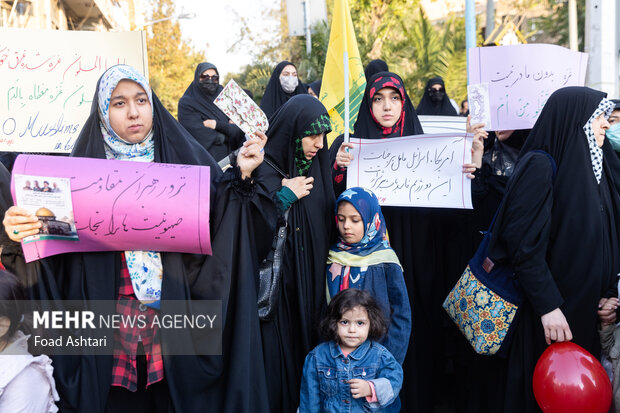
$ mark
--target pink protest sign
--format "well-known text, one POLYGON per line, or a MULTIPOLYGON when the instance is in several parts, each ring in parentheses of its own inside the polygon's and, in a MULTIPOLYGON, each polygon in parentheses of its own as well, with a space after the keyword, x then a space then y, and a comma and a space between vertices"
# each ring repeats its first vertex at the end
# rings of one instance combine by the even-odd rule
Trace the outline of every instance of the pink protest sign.
MULTIPOLYGON (((210 193, 210 167, 156 163, 150 163, 84 158, 26 155, 19 155, 13 169, 12 192, 16 205, 20 205, 22 186, 16 187, 16 181, 23 182, 24 177, 50 181, 68 179, 71 193, 72 212, 63 212, 63 217, 51 217, 61 225, 63 221, 73 221, 77 232, 78 240, 52 239, 36 239, 22 243, 26 262, 53 255, 70 252, 141 250, 211 254, 209 225, 210 193)), ((42 204, 41 209, 49 220, 52 210, 58 208, 58 197, 50 198, 51 206, 42 204)), ((26 194, 31 204, 33 199, 44 199, 45 194, 35 194, 36 190, 26 194)))
MULTIPOLYGON (((469 85, 488 84, 488 99, 490 103, 490 113, 491 125, 486 126, 486 130, 511 130, 532 128, 549 96, 556 90, 563 87, 584 85, 588 57, 586 53, 577 52, 558 46, 546 44, 524 44, 517 45, 475 48, 470 49, 468 62, 469 76, 469 85)), ((469 101, 470 111, 473 106, 481 108, 485 105, 484 96, 480 95, 480 103, 471 95, 469 101)))

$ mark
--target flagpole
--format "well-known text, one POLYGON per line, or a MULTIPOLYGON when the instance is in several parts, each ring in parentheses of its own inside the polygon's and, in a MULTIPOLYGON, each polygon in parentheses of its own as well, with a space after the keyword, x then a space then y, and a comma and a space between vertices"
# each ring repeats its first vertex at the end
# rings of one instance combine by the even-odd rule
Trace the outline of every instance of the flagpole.
MULTIPOLYGON (((344 125, 345 129, 344 134, 344 142, 349 143, 349 109, 350 105, 349 98, 349 62, 347 48, 347 23, 344 11, 344 9, 342 15, 343 39, 344 45, 343 49, 344 77, 344 125)), ((342 0, 343 8, 347 0, 342 0)), ((347 7, 348 9, 348 2, 347 7)))

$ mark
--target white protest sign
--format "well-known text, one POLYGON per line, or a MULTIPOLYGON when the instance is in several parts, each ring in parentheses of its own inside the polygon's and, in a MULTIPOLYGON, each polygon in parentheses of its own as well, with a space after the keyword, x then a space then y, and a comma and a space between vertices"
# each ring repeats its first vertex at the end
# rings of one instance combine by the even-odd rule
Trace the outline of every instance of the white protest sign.
POLYGON ((372 190, 377 196, 381 205, 390 206, 429 207, 472 209, 471 194, 471 182, 462 171, 463 164, 471 161, 471 148, 473 136, 463 133, 419 135, 406 137, 385 139, 368 139, 350 138, 355 147, 350 152, 355 156, 347 171, 347 187, 362 187, 372 190))
POLYGON ((89 114, 98 79, 108 67, 118 64, 129 64, 148 77, 148 67, 144 32, 94 32, 0 28, 0 122, 0 151, 66 153, 71 151, 86 119, 89 114))
MULTIPOLYGON (((532 128, 549 96, 556 90, 563 87, 584 85, 588 58, 587 54, 570 50, 559 46, 547 44, 521 44, 518 45, 473 48, 469 49, 468 66, 470 84, 488 84, 491 125, 490 130, 512 130, 532 128)), ((469 96, 470 112, 472 107, 472 96, 469 96)))
POLYGON ((466 133, 466 117, 454 116, 421 115, 417 117, 419 119, 423 130, 425 134, 452 133, 466 133))

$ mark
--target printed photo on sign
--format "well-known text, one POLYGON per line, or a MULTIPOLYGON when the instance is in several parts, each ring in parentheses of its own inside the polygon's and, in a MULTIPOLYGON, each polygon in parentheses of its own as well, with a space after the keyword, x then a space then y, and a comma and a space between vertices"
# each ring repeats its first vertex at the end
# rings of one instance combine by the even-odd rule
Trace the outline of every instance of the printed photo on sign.
POLYGON ((24 239, 24 243, 35 241, 54 239, 71 240, 78 240, 78 235, 76 230, 71 195, 70 181, 66 178, 43 176, 23 175, 17 174, 14 176, 15 182, 15 192, 18 206, 31 212, 37 216, 42 225, 38 234, 24 239))
POLYGON ((488 83, 482 83, 480 84, 474 84, 468 85, 468 99, 471 118, 471 125, 482 123, 485 125, 484 130, 494 130, 492 126, 491 119, 489 92, 489 88, 488 83))

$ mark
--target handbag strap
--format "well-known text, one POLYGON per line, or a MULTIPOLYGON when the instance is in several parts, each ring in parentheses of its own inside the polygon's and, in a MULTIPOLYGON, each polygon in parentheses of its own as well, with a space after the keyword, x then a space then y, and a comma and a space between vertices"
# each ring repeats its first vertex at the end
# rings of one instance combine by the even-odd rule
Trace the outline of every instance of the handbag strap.
POLYGON ((270 159, 265 156, 264 158, 264 162, 266 163, 283 177, 283 178, 290 179, 288 174, 287 174, 270 160, 270 159))
POLYGON ((285 236, 286 235, 285 231, 288 226, 288 218, 290 210, 290 208, 285 211, 285 212, 283 216, 283 225, 278 227, 277 231, 272 243, 272 250, 274 251, 277 249, 278 245, 285 236))
MULTIPOLYGON (((536 149, 529 152, 535 152, 540 153, 546 156, 550 162, 552 169, 552 180, 554 183, 557 173, 557 165, 555 161, 551 155, 547 152, 539 149, 536 149)), ((505 197, 505 193, 500 204, 496 210, 496 211, 490 224, 487 232, 491 232, 495 222, 497 216, 503 205, 506 198, 505 197)))

